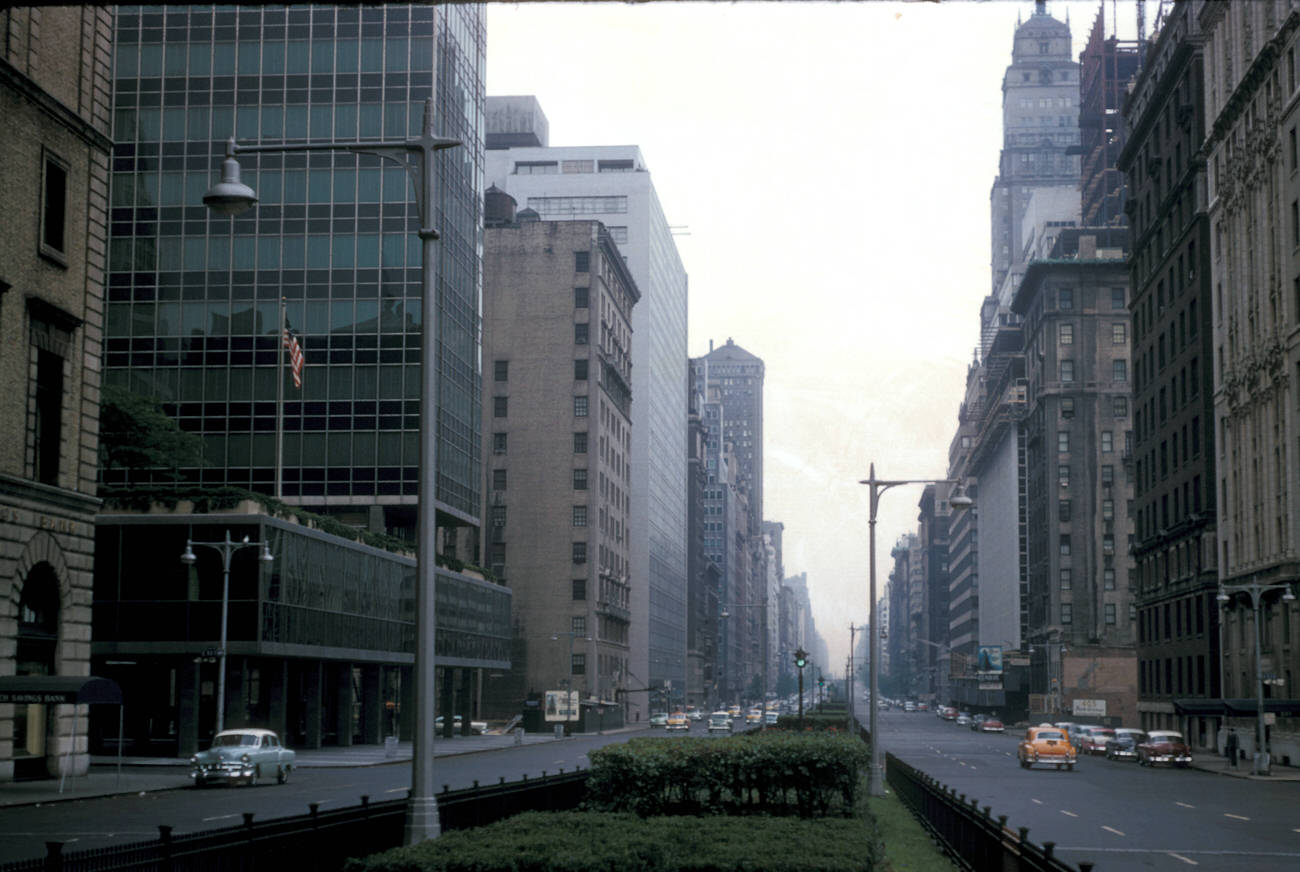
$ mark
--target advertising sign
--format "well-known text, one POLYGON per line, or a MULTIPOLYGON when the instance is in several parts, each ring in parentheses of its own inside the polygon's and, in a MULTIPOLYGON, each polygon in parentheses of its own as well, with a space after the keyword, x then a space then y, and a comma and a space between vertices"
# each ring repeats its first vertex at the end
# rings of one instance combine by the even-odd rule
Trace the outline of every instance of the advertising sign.
POLYGON ((578 721, 580 717, 579 692, 575 691, 567 691, 555 690, 545 692, 544 719, 548 722, 578 721))
POLYGON ((976 671, 982 680, 999 680, 1003 671, 1002 650, 1001 646, 988 646, 980 645, 978 649, 976 671))
POLYGON ((1072 714, 1076 716, 1099 717, 1106 717, 1106 701, 1097 699, 1074 699, 1072 702, 1072 714))

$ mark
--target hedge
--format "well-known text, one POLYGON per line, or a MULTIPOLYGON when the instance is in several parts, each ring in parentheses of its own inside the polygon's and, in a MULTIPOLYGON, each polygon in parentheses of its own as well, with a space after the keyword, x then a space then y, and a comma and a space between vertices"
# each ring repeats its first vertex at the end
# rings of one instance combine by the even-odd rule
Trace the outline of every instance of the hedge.
POLYGON ((866 767, 870 751, 860 740, 842 734, 785 732, 777 730, 722 738, 685 741, 668 738, 641 738, 591 751, 586 807, 593 810, 632 813, 644 816, 672 814, 745 814, 796 815, 803 817, 852 814, 859 787, 861 770, 866 767))
POLYGON ((810 820, 763 817, 670 817, 640 818, 633 815, 589 812, 530 812, 484 827, 449 832, 422 843, 347 862, 343 872, 612 872, 757 872, 871 872, 878 867, 879 843, 874 826, 862 818, 810 820))

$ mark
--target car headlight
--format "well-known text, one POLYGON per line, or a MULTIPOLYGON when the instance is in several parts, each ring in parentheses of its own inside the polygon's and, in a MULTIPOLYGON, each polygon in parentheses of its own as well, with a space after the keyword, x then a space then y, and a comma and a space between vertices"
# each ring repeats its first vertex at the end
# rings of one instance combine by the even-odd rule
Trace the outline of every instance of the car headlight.
POLYGON ((244 754, 239 758, 244 764, 250 762, 250 757, 248 754, 244 754))
POLYGON ((197 765, 199 761, 197 756, 192 756, 189 761, 192 766, 197 765))

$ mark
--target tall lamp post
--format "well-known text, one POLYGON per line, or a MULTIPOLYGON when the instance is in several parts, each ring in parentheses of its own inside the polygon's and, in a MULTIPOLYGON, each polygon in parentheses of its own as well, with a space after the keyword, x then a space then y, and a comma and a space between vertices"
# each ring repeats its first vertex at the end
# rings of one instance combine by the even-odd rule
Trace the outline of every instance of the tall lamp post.
POLYGON ((216 726, 214 735, 224 730, 226 671, 226 652, 228 629, 229 576, 233 554, 244 548, 261 547, 262 551, 258 558, 261 563, 270 563, 274 559, 269 549, 269 544, 263 541, 250 542, 247 535, 238 542, 231 540, 229 530, 225 530, 225 540, 217 542, 201 542, 187 538, 186 547, 180 559, 187 566, 192 566, 197 558, 193 550, 194 546, 212 548, 222 556, 223 573, 219 647, 217 652, 218 666, 218 677, 216 703, 216 726))
POLYGON ((222 215, 236 215, 257 204, 255 192, 240 181, 239 153, 279 153, 313 151, 345 151, 376 156, 402 166, 414 184, 420 220, 418 235, 422 242, 422 311, 420 419, 418 502, 415 681, 415 731, 413 743, 412 783, 405 826, 405 844, 413 844, 441 834, 434 782, 433 734, 435 721, 435 634, 436 531, 438 384, 437 374, 439 326, 436 285, 437 231, 434 226, 436 195, 435 152, 462 144, 457 140, 438 136, 433 132, 433 100, 425 101, 422 134, 409 140, 344 143, 321 143, 238 145, 233 138, 228 140, 222 178, 203 198, 205 205, 222 215))
POLYGON ((560 636, 567 636, 569 640, 568 674, 566 690, 573 691, 573 646, 576 638, 582 638, 584 642, 592 642, 592 637, 587 635, 585 631, 581 632, 575 631, 560 631, 552 634, 551 641, 558 641, 560 636))
POLYGON ((1270 775, 1270 753, 1266 750, 1264 716, 1264 680, 1262 660, 1261 608, 1263 595, 1282 590, 1281 602, 1290 603, 1296 601, 1296 596, 1289 583, 1268 584, 1255 582, 1230 585, 1220 584, 1216 600, 1226 608, 1236 593, 1244 594, 1249 598, 1254 615, 1254 637, 1257 708, 1256 739, 1254 758, 1254 773, 1260 775, 1270 775))
MULTIPOLYGON (((869 706, 869 734, 870 758, 868 772, 868 796, 884 796, 883 767, 878 758, 878 732, 877 728, 879 655, 881 634, 877 616, 876 547, 876 528, 879 498, 884 491, 895 486, 914 484, 948 484, 956 486, 960 484, 957 480, 949 479, 882 480, 876 478, 873 462, 869 470, 869 478, 858 483, 870 486, 869 512, 869 618, 870 634, 869 693, 871 698, 869 706)), ((955 508, 965 508, 973 505, 973 499, 959 492, 949 496, 948 503, 955 508)))
POLYGON ((731 617, 726 608, 746 608, 751 607, 763 609, 762 620, 762 637, 761 652, 762 666, 761 670, 762 690, 761 708, 763 715, 760 725, 760 731, 764 730, 766 725, 766 696, 768 688, 768 599, 766 595, 761 602, 723 604, 720 617, 724 619, 731 617))
MULTIPOLYGON (((849 726, 853 730, 855 720, 853 699, 855 687, 854 662, 855 635, 857 631, 867 629, 865 625, 855 625, 850 623, 851 642, 846 673, 846 691, 848 698, 849 726)), ((870 705, 874 705, 873 699, 870 705)))

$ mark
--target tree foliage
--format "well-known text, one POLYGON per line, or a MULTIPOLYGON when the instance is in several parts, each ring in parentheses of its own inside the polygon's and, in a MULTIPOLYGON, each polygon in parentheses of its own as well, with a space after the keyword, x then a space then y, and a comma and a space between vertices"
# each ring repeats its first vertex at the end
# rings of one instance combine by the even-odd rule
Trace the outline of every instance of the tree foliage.
POLYGON ((199 436, 183 431, 156 401, 118 386, 108 385, 103 388, 100 418, 100 467, 102 472, 121 469, 149 469, 155 471, 155 477, 176 479, 176 469, 204 465, 202 440, 199 436))

